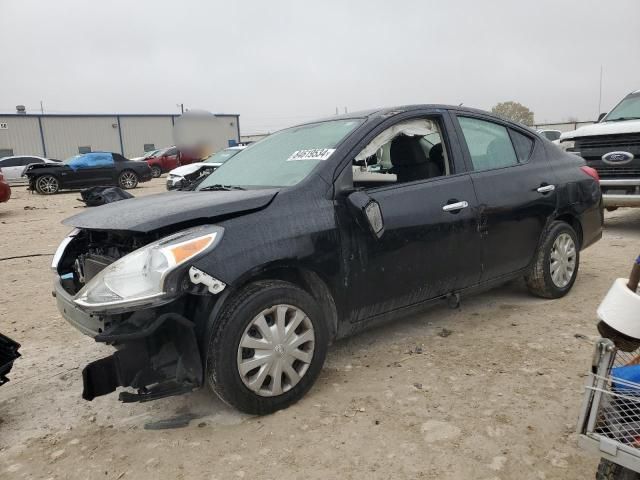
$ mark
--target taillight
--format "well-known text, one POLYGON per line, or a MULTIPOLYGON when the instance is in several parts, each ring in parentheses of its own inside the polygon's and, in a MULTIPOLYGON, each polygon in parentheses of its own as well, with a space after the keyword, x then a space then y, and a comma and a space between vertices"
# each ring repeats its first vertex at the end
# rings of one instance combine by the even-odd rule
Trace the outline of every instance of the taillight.
POLYGON ((580 169, 599 183, 600 179, 599 175, 596 169, 593 168, 588 166, 581 166, 580 169))

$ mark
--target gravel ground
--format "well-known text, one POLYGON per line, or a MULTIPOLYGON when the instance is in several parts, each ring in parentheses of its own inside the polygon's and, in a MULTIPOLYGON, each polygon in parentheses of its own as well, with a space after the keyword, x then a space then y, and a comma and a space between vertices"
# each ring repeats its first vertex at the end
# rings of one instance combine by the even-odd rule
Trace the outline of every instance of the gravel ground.
MULTIPOLYGON (((186 478, 359 479, 469 478, 478 479, 592 479, 598 460, 576 448, 575 425, 596 332, 594 311, 615 277, 626 276, 638 249, 640 210, 621 209, 608 215, 604 239, 583 253, 579 276, 571 294, 554 302, 531 297, 520 280, 465 300, 457 311, 440 306, 423 313, 333 344, 320 379, 301 403, 268 417, 251 417, 229 409, 205 390, 144 404, 120 404, 115 394, 87 402, 81 400, 81 368, 111 351, 70 327, 58 313, 51 295, 50 257, 68 229, 59 222, 83 208, 77 191, 48 197, 29 194, 24 187, 15 187, 12 200, 0 206, 1 258, 31 254, 44 255, 0 261, 0 331, 21 343, 23 357, 17 361, 8 384, 0 388, 0 478, 131 479, 139 478, 172 479, 186 478), (153 422, 187 416, 194 419, 184 428, 158 430, 144 429, 153 422)), ((132 192, 138 196, 164 191, 164 179, 156 179, 132 192)))

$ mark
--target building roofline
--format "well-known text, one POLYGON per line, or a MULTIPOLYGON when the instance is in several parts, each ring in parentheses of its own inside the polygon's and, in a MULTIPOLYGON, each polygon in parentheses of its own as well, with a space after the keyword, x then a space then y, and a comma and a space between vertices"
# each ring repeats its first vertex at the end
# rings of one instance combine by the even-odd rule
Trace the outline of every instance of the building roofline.
MULTIPOLYGON (((124 113, 126 114, 118 113, 43 113, 14 113, 16 112, 6 113, 0 112, 0 116, 25 117, 106 117, 179 117, 183 114, 175 113, 160 114, 146 113, 124 113)), ((213 116, 218 117, 238 117, 241 115, 234 113, 212 113, 213 116)))

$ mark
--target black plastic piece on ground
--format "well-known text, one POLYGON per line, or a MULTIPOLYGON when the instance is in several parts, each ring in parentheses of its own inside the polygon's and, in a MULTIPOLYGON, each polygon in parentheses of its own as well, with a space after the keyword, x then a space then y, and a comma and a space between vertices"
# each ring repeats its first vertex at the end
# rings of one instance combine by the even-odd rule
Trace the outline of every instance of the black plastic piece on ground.
POLYGON ((1 334, 0 335, 0 386, 9 381, 6 375, 9 373, 13 366, 14 361, 21 356, 18 351, 21 345, 16 342, 1 334))

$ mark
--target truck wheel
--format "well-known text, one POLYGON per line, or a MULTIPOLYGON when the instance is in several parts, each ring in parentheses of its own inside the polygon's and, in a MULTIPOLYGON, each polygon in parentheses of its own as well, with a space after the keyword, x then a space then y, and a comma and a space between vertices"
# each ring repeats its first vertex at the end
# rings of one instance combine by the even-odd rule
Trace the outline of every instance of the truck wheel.
POLYGON ((160 167, 156 165, 155 165, 151 167, 151 173, 153 178, 157 178, 161 176, 162 172, 160 167))
POLYGON ((596 480, 640 480, 640 474, 637 473, 603 458, 600 462, 596 475, 596 480))
POLYGON ((137 175, 134 171, 130 170, 125 170, 120 173, 118 180, 118 185, 123 189, 131 189, 135 188, 138 184, 139 180, 137 175))
POLYGON ((531 270, 525 278, 529 290, 532 294, 545 298, 560 298, 569 292, 575 281, 579 266, 579 247, 576 233, 572 227, 563 221, 555 221, 547 229, 537 250, 531 270))
POLYGON ((205 375, 208 385, 223 401, 244 412, 252 414, 268 414, 287 407, 302 398, 318 377, 325 359, 328 345, 328 328, 318 304, 308 293, 292 284, 281 281, 260 281, 248 285, 230 300, 208 333, 205 375))
POLYGON ((59 182, 55 176, 49 175, 44 175, 37 178, 35 183, 36 191, 41 194, 45 195, 49 195, 54 194, 58 192, 60 187, 59 182))

